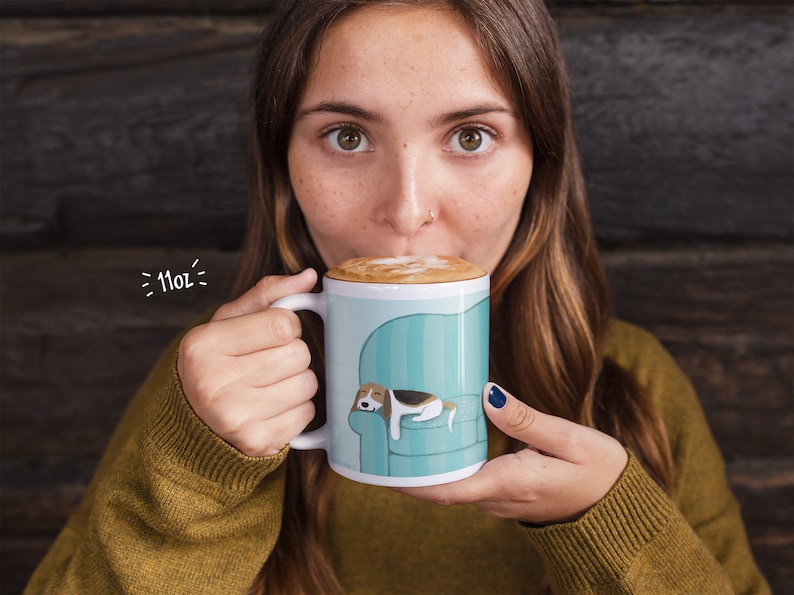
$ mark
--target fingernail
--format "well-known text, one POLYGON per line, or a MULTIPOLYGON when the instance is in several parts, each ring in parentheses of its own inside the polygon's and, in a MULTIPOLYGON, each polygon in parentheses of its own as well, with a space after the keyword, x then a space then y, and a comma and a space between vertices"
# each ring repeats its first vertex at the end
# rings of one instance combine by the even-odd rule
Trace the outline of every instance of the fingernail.
POLYGON ((500 409, 504 407, 506 403, 507 399, 505 394, 498 386, 494 384, 489 391, 488 398, 489 403, 496 409, 500 409))

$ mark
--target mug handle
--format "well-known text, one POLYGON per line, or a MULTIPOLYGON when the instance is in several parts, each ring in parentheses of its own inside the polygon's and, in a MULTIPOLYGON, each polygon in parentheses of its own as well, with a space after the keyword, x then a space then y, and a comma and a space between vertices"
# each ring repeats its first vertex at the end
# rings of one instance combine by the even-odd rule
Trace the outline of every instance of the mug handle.
MULTIPOLYGON (((307 310, 317 313, 322 319, 325 325, 327 306, 327 299, 325 293, 306 293, 296 294, 284 297, 271 304, 270 308, 283 308, 295 311, 307 310)), ((326 450, 330 435, 327 423, 321 427, 310 432, 301 433, 290 442, 290 447, 299 450, 321 449, 326 450)))

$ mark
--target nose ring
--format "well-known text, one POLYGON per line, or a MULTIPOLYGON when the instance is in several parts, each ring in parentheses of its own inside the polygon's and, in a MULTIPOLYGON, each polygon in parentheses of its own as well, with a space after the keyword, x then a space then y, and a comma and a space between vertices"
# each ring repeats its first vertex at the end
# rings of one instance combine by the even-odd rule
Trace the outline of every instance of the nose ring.
POLYGON ((428 225, 433 223, 435 217, 433 211, 429 209, 428 210, 428 218, 424 223, 424 225, 428 225))

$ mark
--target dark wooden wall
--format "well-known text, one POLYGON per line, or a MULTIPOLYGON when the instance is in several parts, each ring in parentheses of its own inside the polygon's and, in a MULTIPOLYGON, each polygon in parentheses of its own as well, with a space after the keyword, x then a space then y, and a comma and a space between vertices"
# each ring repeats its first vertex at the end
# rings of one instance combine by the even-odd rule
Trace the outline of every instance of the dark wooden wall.
MULTIPOLYGON (((2 593, 18 592, 79 498, 123 406, 171 336, 227 293, 245 220, 245 101, 251 53, 270 4, 248 0, 230 2, 5 0, 0 25, 0 174, 2 264, 0 268, 2 420, 2 593), (145 296, 143 272, 205 272, 206 286, 145 296)), ((777 593, 794 592, 794 225, 793 13, 791 2, 625 1, 554 2, 572 72, 576 111, 595 224, 614 289, 617 313, 656 332, 695 383, 728 463, 731 484, 741 502, 754 552, 777 593)))

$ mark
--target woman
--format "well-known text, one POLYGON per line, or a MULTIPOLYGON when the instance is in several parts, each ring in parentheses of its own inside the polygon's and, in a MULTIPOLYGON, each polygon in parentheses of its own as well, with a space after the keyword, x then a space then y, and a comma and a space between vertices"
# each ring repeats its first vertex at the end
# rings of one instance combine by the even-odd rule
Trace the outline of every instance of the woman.
POLYGON ((484 592, 764 592, 768 590, 752 559, 735 502, 725 484, 722 463, 691 388, 659 344, 638 329, 610 320, 606 285, 592 238, 572 125, 567 81, 551 21, 540 0, 363 2, 334 0, 285 0, 261 44, 253 88, 253 176, 251 213, 237 297, 187 333, 153 371, 122 421, 84 501, 31 581, 28 591, 145 592, 484 592), (322 354, 316 321, 268 306, 283 296, 313 289, 319 274, 350 256, 445 252, 473 261, 493 274, 491 383, 484 392, 484 406, 491 423, 490 461, 471 478, 440 487, 393 490, 356 484, 330 474, 322 453, 291 452, 284 446, 310 423, 322 424, 322 354))

